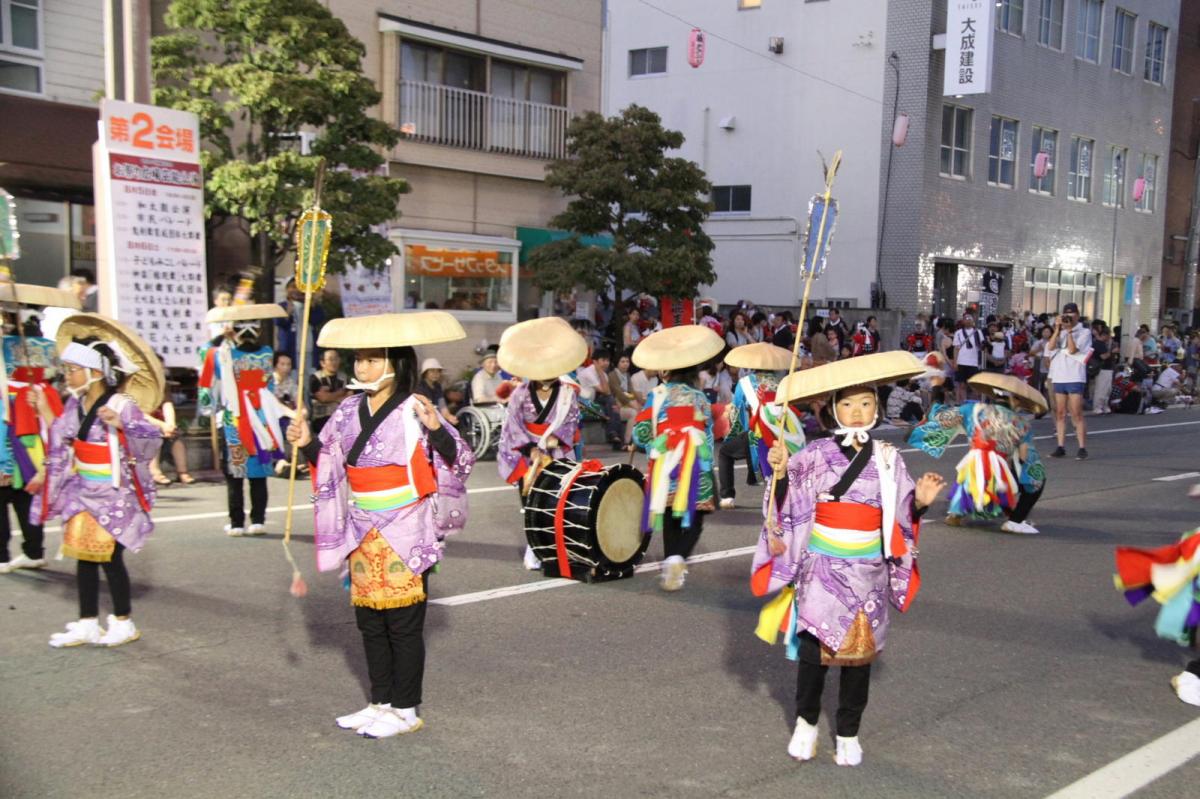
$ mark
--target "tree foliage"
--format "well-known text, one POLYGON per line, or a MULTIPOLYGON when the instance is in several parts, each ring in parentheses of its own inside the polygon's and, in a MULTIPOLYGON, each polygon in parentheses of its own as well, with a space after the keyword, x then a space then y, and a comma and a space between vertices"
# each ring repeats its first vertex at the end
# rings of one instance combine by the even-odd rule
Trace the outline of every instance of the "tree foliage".
POLYGON ((328 163, 321 205, 334 217, 330 270, 339 271, 356 261, 378 269, 396 250, 389 240, 371 229, 396 217, 398 197, 409 189, 404 180, 377 174, 386 161, 381 151, 397 144, 399 133, 367 112, 380 101, 380 93, 360 67, 366 48, 317 0, 172 0, 165 19, 173 32, 153 39, 154 103, 198 114, 203 145, 201 159, 206 177, 206 213, 213 219, 238 218, 258 241, 260 265, 270 271, 293 251, 295 222, 302 209, 311 203, 316 166, 322 156, 328 163), (310 155, 302 155, 294 140, 282 134, 315 133, 310 155))
POLYGON ((547 182, 571 198, 565 211, 551 219, 549 225, 576 235, 540 246, 527 261, 536 285, 547 290, 568 290, 578 285, 597 291, 612 289, 686 297, 695 296, 699 287, 715 281, 710 255, 713 245, 702 226, 711 209, 708 199, 711 189, 702 170, 690 160, 665 155, 683 145, 683 134, 664 128, 657 113, 633 104, 616 117, 606 118, 593 111, 575 118, 568 128, 568 157, 547 167, 547 182), (583 246, 578 237, 608 234, 612 240, 612 249, 583 246))

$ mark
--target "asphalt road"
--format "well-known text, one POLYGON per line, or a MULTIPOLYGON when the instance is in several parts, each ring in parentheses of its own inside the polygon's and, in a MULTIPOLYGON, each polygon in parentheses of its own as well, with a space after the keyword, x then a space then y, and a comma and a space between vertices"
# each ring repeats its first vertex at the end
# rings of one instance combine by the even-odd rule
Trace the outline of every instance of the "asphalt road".
MULTIPOLYGON (((757 536, 761 490, 739 486, 740 509, 710 516, 697 553, 725 553, 692 565, 687 587, 676 595, 660 592, 653 573, 602 585, 573 584, 460 604, 440 604, 462 595, 545 580, 520 568, 523 539, 513 490, 502 487, 493 462, 481 462, 471 480, 471 521, 431 583, 423 731, 374 742, 334 728, 333 717, 364 705, 365 669, 349 603, 335 576, 309 573, 310 595, 294 600, 279 540, 284 514, 272 511, 265 539, 229 539, 222 535, 223 486, 174 487, 159 494, 157 531, 145 551, 128 558, 141 641, 116 649, 50 650, 46 639, 77 613, 72 562, 53 562, 45 572, 0 575, 0 797, 597 796, 1044 797, 1200 716, 1175 698, 1168 684, 1187 654, 1152 634, 1153 607, 1129 608, 1111 584, 1113 546, 1166 544, 1198 521, 1200 506, 1185 496, 1194 479, 1156 480, 1199 469, 1200 412, 1179 410, 1156 416, 1091 418, 1090 461, 1049 461, 1049 487, 1032 517, 1044 534, 1012 537, 986 528, 948 528, 932 512, 921 541, 923 590, 911 612, 898 617, 876 670, 861 736, 866 763, 856 770, 833 765, 831 739, 823 733, 816 760, 801 766, 787 757, 796 666, 752 635, 761 601, 748 592, 749 547, 757 536)), ((1195 797, 1200 761, 1195 758, 1139 791, 1141 797, 1195 797)), ((920 454, 905 455, 910 471, 951 474, 962 448, 935 462, 920 454)), ((304 564, 311 563, 311 513, 301 510, 297 527, 304 564)), ((286 483, 273 479, 271 505, 283 505, 286 483)), ((826 709, 834 709, 836 678, 826 690, 826 709)), ((654 541, 647 562, 661 559, 661 543, 654 541)))

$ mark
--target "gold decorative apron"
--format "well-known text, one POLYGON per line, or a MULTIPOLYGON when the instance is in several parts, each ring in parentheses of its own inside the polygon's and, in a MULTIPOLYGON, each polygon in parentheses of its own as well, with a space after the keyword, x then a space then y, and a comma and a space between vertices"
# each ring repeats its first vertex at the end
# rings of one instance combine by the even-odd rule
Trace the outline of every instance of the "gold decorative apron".
POLYGON ((83 511, 71 517, 65 525, 61 550, 62 554, 80 560, 101 563, 111 562, 115 549, 116 541, 89 512, 83 511))
POLYGON ((349 557, 352 605, 380 610, 410 606, 426 600, 422 577, 412 572, 376 529, 372 529, 349 557))

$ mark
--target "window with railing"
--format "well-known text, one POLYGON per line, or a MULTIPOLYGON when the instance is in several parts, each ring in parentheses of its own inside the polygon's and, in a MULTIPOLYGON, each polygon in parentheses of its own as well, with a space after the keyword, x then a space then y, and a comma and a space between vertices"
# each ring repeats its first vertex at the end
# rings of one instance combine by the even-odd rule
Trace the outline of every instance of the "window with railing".
POLYGON ((562 158, 566 151, 566 129, 569 117, 565 104, 567 76, 561 72, 416 42, 402 41, 399 90, 399 127, 408 139, 470 149, 549 159, 562 158))

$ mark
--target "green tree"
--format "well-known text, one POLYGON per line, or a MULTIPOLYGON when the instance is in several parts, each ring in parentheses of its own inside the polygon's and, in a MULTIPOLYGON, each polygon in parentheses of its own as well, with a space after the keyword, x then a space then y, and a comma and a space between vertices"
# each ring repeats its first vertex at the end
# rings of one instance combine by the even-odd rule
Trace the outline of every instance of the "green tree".
POLYGON ((548 223, 574 235, 542 246, 532 252, 527 263, 539 288, 555 291, 581 286, 596 291, 612 290, 618 299, 624 290, 682 297, 695 297, 699 287, 715 281, 710 255, 714 245, 701 226, 712 209, 708 199, 711 189, 702 170, 694 162, 665 154, 683 145, 683 134, 663 128, 659 115, 643 107, 632 104, 617 117, 607 118, 593 111, 578 117, 568 126, 568 157, 547 167, 547 182, 571 198, 566 209, 548 223), (605 235, 612 237, 612 249, 583 246, 578 236, 605 235))
POLYGON ((317 0, 172 0, 165 19, 172 32, 152 40, 152 65, 155 77, 154 103, 198 114, 203 145, 201 156, 206 178, 206 213, 213 224, 237 219, 256 241, 256 258, 270 281, 276 266, 294 253, 295 221, 303 208, 311 203, 317 162, 323 157, 328 163, 321 204, 334 218, 329 267, 334 273, 357 261, 376 269, 397 251, 391 241, 371 229, 396 217, 399 197, 409 189, 404 180, 377 174, 386 160, 380 152, 397 144, 398 131, 367 112, 380 102, 380 93, 360 69, 365 47, 317 0), (291 133, 313 132, 311 153, 302 156, 291 133))

